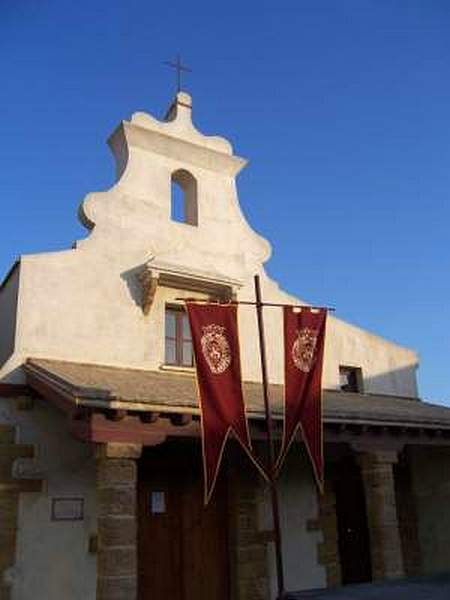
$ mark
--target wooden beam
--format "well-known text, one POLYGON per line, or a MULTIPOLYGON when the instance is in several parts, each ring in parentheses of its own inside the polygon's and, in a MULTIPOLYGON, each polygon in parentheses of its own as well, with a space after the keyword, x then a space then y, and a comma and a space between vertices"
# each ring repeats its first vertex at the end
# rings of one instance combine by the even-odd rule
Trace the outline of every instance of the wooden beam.
POLYGON ((69 419, 69 429, 78 439, 89 442, 104 443, 134 443, 149 446, 153 446, 164 442, 167 436, 163 428, 155 426, 150 426, 144 423, 136 416, 126 416, 122 419, 118 421, 114 421, 107 418, 104 414, 94 413, 88 420, 84 421, 73 419, 69 419))
POLYGON ((11 458, 34 458, 34 446, 30 444, 0 444, 0 457, 2 458, 6 457, 11 458))
POLYGON ((15 479, 6 482, 1 480, 0 485, 0 492, 12 492, 16 493, 37 492, 41 492, 43 487, 43 481, 39 479, 15 479))
POLYGON ((160 413, 152 411, 145 411, 144 413, 140 413, 139 416, 140 420, 144 423, 156 423, 156 422, 159 418, 160 413))
POLYGON ((150 411, 146 411, 138 414, 139 417, 142 422, 148 424, 156 423, 158 420, 160 416, 159 412, 150 411))
MULTIPOLYGON (((69 416, 69 430, 79 439, 90 442, 138 443, 149 446, 161 443, 168 437, 200 437, 200 422, 188 412, 164 413, 150 410, 143 412, 128 413, 126 409, 109 409, 105 401, 105 413, 110 411, 109 418, 104 414, 94 413, 92 408, 77 405, 77 399, 68 392, 32 372, 27 371, 27 385, 0 384, 0 396, 15 397, 26 394, 31 395, 36 392, 51 402, 69 416)), ((365 439, 381 446, 401 441, 402 445, 450 445, 450 430, 440 427, 414 426, 395 424, 384 425, 380 423, 355 423, 349 422, 324 422, 324 438, 326 443, 350 443, 365 439), (430 433, 430 429, 437 433, 430 433)), ((263 421, 253 418, 250 422, 251 437, 256 441, 263 440, 265 433, 263 421)), ((277 440, 282 434, 282 421, 278 421, 275 433, 277 440)))
POLYGON ((21 396, 25 396, 29 395, 31 390, 28 385, 22 384, 0 383, 0 397, 11 398, 21 396))
POLYGON ((192 421, 192 415, 186 414, 171 414, 170 417, 170 421, 174 426, 179 427, 183 427, 191 423, 192 421))
POLYGON ((127 415, 127 411, 122 409, 118 410, 109 410, 109 409, 105 411, 106 418, 110 420, 115 422, 122 421, 127 415))

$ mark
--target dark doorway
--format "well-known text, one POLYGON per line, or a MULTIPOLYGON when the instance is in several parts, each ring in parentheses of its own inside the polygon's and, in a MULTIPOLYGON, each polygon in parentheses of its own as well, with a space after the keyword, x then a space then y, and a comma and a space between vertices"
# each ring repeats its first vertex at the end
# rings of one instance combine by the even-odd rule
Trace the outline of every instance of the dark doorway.
POLYGON ((396 502, 397 512, 405 575, 409 577, 420 575, 422 562, 421 557, 418 533, 418 523, 414 491, 413 491, 410 466, 405 455, 401 453, 399 463, 394 465, 394 475, 396 502))
POLYGON ((372 577, 371 571, 370 548, 366 511, 364 491, 359 468, 352 457, 348 456, 333 464, 332 476, 336 498, 336 507, 338 538, 338 544, 343 584, 359 583, 371 581, 372 577))
POLYGON ((145 452, 139 464, 139 488, 138 495, 139 525, 138 537, 139 583, 139 600, 167 599, 174 600, 229 600, 229 560, 226 482, 223 476, 219 478, 214 495, 207 509, 203 505, 202 456, 199 444, 179 442, 165 444, 145 452))

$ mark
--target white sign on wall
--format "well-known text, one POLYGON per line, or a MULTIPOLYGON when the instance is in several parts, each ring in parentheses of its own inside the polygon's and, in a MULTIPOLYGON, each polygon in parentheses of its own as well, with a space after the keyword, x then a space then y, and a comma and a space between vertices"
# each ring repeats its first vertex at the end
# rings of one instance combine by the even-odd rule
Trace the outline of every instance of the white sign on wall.
POLYGON ((162 514, 166 512, 165 493, 164 491, 152 491, 150 497, 150 506, 151 514, 162 514))
POLYGON ((79 497, 58 497, 56 498, 52 498, 51 507, 51 521, 79 521, 84 519, 84 499, 79 497))

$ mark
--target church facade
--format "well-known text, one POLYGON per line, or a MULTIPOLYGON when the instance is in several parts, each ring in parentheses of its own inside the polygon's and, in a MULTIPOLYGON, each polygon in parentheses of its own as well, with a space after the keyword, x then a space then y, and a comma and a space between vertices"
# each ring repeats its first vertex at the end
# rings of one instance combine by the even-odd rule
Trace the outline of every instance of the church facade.
MULTIPOLYGON (((202 485, 199 411, 189 328, 183 307, 185 298, 254 301, 253 276, 259 274, 265 302, 296 304, 300 302, 270 279, 263 268, 271 253, 270 244, 250 227, 240 209, 235 179, 245 164, 225 138, 202 135, 192 124, 192 97, 180 91, 162 121, 141 112, 122 122, 108 140, 116 161, 117 181, 109 191, 87 195, 80 208, 80 218, 90 233, 70 250, 24 256, 13 266, 0 288, 0 598, 15 600, 160 600, 164 599, 264 600, 275 597, 276 586, 273 531, 266 484, 231 440, 213 499, 207 509, 202 506, 202 485)), ((416 386, 417 354, 332 316, 328 317, 323 378, 326 478, 324 495, 319 498, 301 441, 293 445, 279 484, 286 587, 292 591, 450 570, 450 516, 450 409, 421 401, 416 386)), ((240 307, 239 322, 245 398, 254 445, 263 447, 264 425, 256 314, 251 306, 240 307)), ((282 433, 283 361, 281 310, 265 308, 266 337, 271 397, 278 437, 282 433)))

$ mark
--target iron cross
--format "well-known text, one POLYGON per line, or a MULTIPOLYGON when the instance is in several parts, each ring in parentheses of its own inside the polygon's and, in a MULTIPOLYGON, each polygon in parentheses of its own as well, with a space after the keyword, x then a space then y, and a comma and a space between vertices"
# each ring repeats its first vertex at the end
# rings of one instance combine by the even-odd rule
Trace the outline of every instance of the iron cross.
POLYGON ((185 66, 181 63, 181 59, 179 54, 178 54, 175 62, 170 61, 166 61, 163 63, 175 69, 177 73, 177 93, 181 91, 181 76, 182 72, 192 72, 192 71, 189 67, 185 66))

